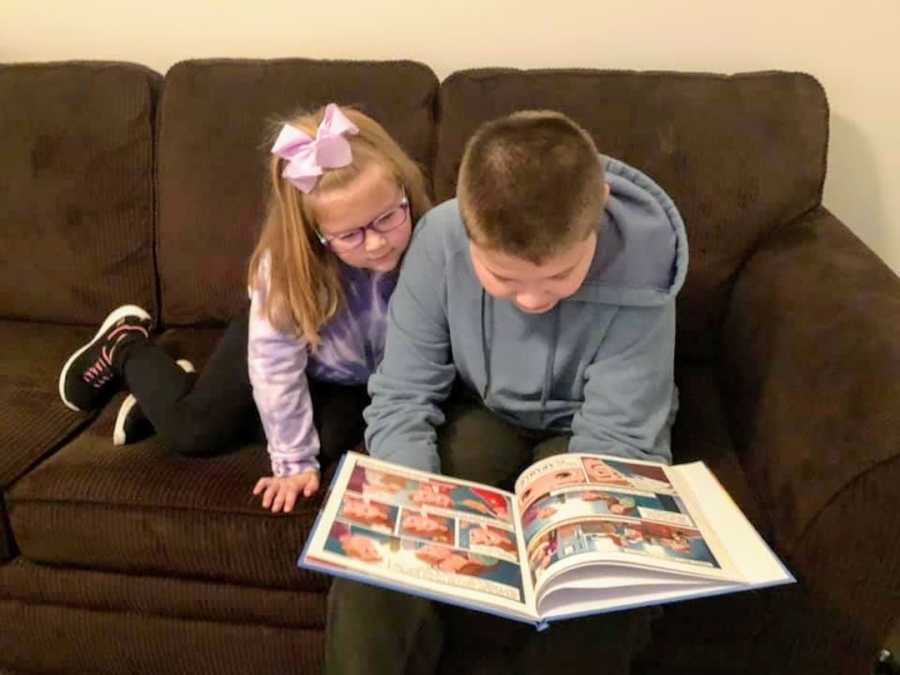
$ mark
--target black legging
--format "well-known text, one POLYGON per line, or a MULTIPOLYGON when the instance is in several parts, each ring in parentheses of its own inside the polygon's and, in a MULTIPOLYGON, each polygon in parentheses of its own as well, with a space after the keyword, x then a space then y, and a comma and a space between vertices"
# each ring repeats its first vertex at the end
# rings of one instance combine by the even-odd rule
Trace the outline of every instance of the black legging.
MULTIPOLYGON (((231 451, 249 439, 259 437, 262 427, 252 394, 247 361, 249 312, 245 311, 230 323, 202 372, 195 376, 182 370, 165 350, 150 341, 130 345, 122 356, 121 367, 127 387, 140 403, 145 414, 159 434, 175 452, 189 456, 209 456, 231 451)), ((369 401, 365 385, 347 386, 327 383, 308 378, 314 413, 314 423, 320 438, 320 462, 324 465, 360 442, 365 428, 361 413, 369 401)))

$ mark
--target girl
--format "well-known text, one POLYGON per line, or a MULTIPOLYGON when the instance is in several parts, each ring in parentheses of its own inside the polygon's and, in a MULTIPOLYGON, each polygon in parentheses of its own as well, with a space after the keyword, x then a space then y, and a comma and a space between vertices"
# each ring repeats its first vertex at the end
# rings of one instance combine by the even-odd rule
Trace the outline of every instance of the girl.
POLYGON ((116 417, 115 444, 133 443, 153 428, 180 454, 192 456, 219 454, 263 427, 272 464, 272 476, 261 478, 253 491, 272 512, 291 511, 300 495, 311 497, 319 488, 319 454, 329 460, 360 442, 364 425, 361 414, 368 400, 364 385, 383 354, 387 303, 395 283, 399 263, 409 243, 413 222, 430 207, 422 172, 378 123, 360 112, 330 104, 314 114, 298 116, 282 127, 272 149, 271 190, 265 224, 249 268, 250 308, 230 324, 203 372, 194 377, 188 362, 176 362, 148 338, 152 319, 146 311, 131 304, 118 308, 107 317, 92 340, 71 355, 60 373, 59 388, 63 403, 75 410, 97 410, 123 385, 131 392, 116 417))

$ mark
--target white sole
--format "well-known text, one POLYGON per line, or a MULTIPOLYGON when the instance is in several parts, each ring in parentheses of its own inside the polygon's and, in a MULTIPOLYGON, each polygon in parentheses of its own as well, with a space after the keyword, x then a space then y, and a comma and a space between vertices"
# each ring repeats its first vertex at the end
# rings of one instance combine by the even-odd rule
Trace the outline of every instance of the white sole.
POLYGON ((73 353, 62 368, 59 378, 58 388, 60 397, 64 404, 70 409, 77 412, 82 412, 82 410, 69 401, 65 396, 64 391, 64 383, 68 370, 71 365, 81 354, 92 346, 97 340, 111 325, 124 316, 132 315, 137 316, 143 319, 150 320, 150 315, 143 309, 135 305, 123 305, 110 313, 104 321, 93 338, 81 348, 73 353))
MULTIPOLYGON (((113 442, 114 446, 122 446, 126 445, 126 440, 124 425, 126 418, 138 401, 132 394, 129 394, 122 403, 119 409, 113 431, 113 442)), ((195 368, 191 362, 185 359, 181 359, 175 362, 186 372, 191 373, 195 372, 195 368)))
POLYGON ((119 409, 116 420, 113 433, 113 442, 114 446, 124 446, 126 441, 124 429, 124 423, 126 418, 133 408, 137 403, 137 399, 133 395, 129 394, 123 402, 119 409))

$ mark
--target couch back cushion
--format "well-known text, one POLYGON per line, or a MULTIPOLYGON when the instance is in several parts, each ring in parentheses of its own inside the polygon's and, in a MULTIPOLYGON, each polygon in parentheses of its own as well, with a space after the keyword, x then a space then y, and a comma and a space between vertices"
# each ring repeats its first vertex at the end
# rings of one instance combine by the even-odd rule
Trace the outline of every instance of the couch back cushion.
POLYGON ((128 301, 155 310, 155 287, 153 263, 153 128, 155 97, 162 77, 138 65, 102 62, 0 65, 0 296, 0 318, 95 324, 112 308, 128 301))
POLYGON ((429 67, 411 62, 350 62, 284 59, 280 60, 205 60, 180 62, 167 73, 161 102, 158 144, 158 254, 163 320, 168 325, 213 324, 226 321, 247 301, 246 282, 247 265, 258 236, 264 212, 269 149, 267 142, 274 121, 300 110, 312 110, 328 102, 354 105, 377 119, 424 169, 430 166, 434 134, 434 111, 439 81, 429 67))
POLYGON ((437 152, 433 172, 436 196, 439 201, 455 194, 457 171, 466 140, 481 122, 521 109, 554 109, 569 115, 592 135, 600 151, 629 163, 652 177, 673 197, 686 222, 690 248, 690 271, 678 303, 678 356, 703 361, 716 352, 719 328, 731 284, 742 264, 770 229, 788 223, 820 203, 824 178, 828 128, 828 107, 822 87, 811 77, 801 73, 769 72, 725 76, 708 74, 615 72, 595 70, 534 70, 482 69, 456 72, 442 84, 439 99, 437 152))

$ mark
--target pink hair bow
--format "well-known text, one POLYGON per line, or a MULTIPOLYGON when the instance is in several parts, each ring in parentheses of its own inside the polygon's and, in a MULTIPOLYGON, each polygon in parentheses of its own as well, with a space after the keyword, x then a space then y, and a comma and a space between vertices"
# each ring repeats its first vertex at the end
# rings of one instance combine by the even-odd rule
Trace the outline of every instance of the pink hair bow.
POLYGON ((284 125, 271 150, 273 154, 288 161, 282 176, 305 194, 313 190, 324 170, 346 166, 352 161, 351 145, 345 136, 358 134, 359 130, 344 114, 336 104, 330 103, 326 107, 323 119, 318 127, 315 139, 291 125, 284 125))

